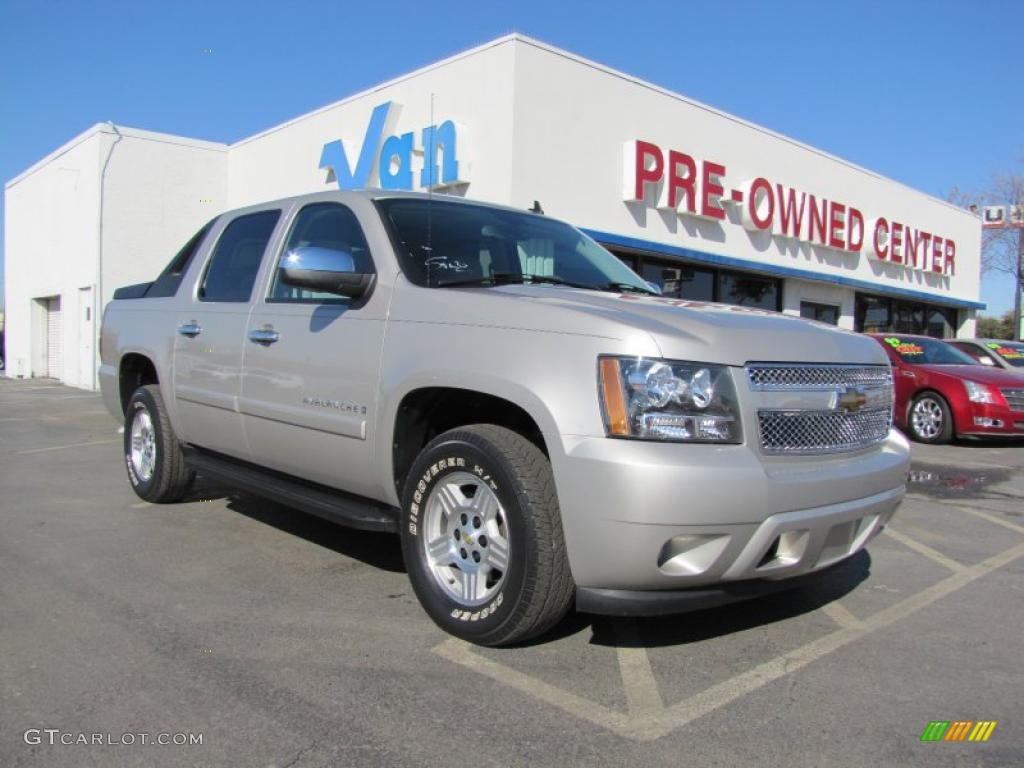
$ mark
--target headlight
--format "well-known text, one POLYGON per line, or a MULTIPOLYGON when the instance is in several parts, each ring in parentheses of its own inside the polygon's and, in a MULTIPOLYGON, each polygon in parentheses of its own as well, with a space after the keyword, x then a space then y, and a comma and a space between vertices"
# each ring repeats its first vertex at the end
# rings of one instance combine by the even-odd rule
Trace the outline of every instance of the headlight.
POLYGON ((990 388, 983 384, 969 380, 962 380, 966 389, 969 400, 976 403, 997 404, 997 400, 995 394, 990 388))
POLYGON ((671 441, 696 442, 737 443, 741 441, 739 410, 730 374, 725 366, 653 359, 603 356, 599 359, 599 382, 606 433, 610 436, 671 441))

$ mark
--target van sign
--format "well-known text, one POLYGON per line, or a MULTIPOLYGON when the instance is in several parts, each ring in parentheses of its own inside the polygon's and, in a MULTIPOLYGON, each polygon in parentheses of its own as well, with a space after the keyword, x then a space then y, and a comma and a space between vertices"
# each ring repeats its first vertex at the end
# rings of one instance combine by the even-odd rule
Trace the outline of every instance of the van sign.
POLYGON ((327 171, 327 183, 335 182, 340 190, 374 187, 390 190, 439 189, 468 184, 468 166, 458 160, 460 134, 464 133, 456 123, 450 120, 421 129, 417 146, 415 132, 396 134, 389 131, 402 107, 390 101, 374 107, 353 167, 349 159, 353 148, 341 138, 324 143, 318 167, 327 171))

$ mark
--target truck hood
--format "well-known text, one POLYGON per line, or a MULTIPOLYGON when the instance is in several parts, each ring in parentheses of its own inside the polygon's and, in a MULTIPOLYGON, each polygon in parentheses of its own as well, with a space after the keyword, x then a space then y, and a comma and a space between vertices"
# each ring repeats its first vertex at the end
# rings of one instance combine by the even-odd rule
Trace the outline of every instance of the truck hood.
POLYGON ((820 362, 888 365, 886 354, 873 339, 828 325, 758 309, 637 294, 619 294, 545 285, 511 285, 502 287, 458 289, 428 289, 433 298, 442 298, 443 314, 462 318, 462 322, 553 332, 561 332, 623 339, 640 331, 650 334, 665 358, 697 360, 739 366, 752 362, 820 362))

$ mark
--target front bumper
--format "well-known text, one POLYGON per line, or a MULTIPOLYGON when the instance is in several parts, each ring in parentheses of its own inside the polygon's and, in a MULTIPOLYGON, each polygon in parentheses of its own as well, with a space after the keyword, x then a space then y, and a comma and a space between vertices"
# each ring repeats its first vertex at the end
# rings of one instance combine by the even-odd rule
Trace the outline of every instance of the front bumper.
POLYGON ((822 578, 823 572, 813 572, 785 579, 758 579, 736 582, 727 582, 717 586, 676 590, 618 590, 591 588, 577 588, 576 599, 576 611, 607 616, 646 617, 678 614, 708 609, 807 586, 817 582, 822 578))
POLYGON ((855 553, 885 526, 902 500, 909 466, 909 448, 905 438, 894 430, 881 445, 863 452, 832 456, 764 458, 744 446, 679 445, 583 438, 558 460, 555 473, 571 569, 582 596, 595 590, 690 590, 764 579, 783 580, 823 569, 855 553))
MULTIPOLYGON (((650 616, 706 609, 806 585, 820 578, 819 571, 832 567, 864 547, 889 522, 905 492, 902 486, 886 493, 833 507, 804 510, 772 516, 755 529, 735 557, 723 556, 725 568, 716 585, 684 589, 627 590, 580 587, 577 591, 577 609, 582 612, 624 616, 650 616)), ((685 560, 688 554, 696 565, 706 561, 696 549, 676 556, 685 560)), ((711 562, 711 569, 722 570, 711 562)))
POLYGON ((965 436, 1019 437, 1024 436, 1024 411, 1013 410, 1006 406, 977 403, 969 403, 956 426, 958 435, 965 436))

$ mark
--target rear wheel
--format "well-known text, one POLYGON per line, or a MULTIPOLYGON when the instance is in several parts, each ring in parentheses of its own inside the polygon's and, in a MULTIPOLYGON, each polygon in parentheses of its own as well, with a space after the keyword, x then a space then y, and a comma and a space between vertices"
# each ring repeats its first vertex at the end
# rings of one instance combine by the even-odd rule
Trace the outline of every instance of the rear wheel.
POLYGON ((170 424, 158 385, 146 385, 135 390, 130 399, 126 410, 124 430, 124 448, 127 471, 132 488, 139 497, 154 504, 179 501, 188 490, 194 478, 194 473, 186 467, 180 445, 170 424))
POLYGON ((401 533, 404 558, 413 588, 427 613, 443 630, 479 645, 507 645, 540 635, 560 620, 569 609, 574 591, 566 554, 559 511, 550 464, 539 448, 515 432, 491 424, 462 427, 442 434, 425 447, 413 465, 404 489, 401 533))
POLYGON ((944 398, 936 393, 932 392, 926 392, 917 396, 914 400, 911 407, 908 422, 912 437, 918 442, 936 444, 948 443, 953 435, 953 421, 949 407, 944 398))

